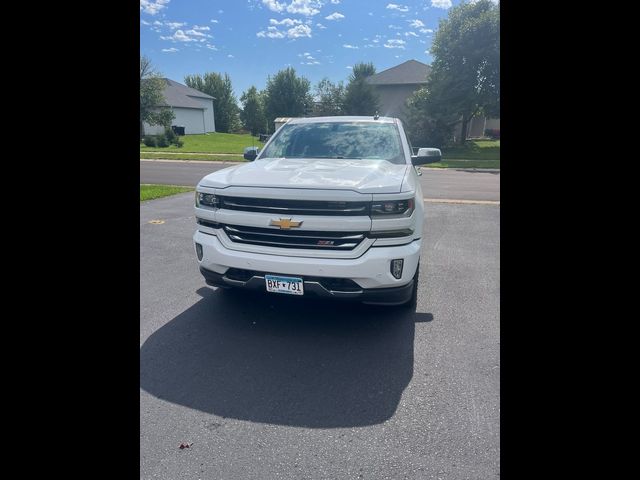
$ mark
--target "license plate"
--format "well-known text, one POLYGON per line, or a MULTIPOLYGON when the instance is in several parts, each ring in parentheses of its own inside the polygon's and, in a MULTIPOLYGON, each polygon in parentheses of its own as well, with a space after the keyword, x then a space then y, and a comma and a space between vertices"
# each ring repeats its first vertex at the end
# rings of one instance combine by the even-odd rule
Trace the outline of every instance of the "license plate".
POLYGON ((269 275, 265 275, 266 288, 268 292, 298 295, 304 295, 303 278, 288 277, 269 275))

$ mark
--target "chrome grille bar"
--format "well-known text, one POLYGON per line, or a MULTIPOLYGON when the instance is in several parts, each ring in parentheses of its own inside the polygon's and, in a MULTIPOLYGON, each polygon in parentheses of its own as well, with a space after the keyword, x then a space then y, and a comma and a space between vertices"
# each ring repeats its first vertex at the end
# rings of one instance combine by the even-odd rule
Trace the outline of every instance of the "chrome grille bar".
POLYGON ((230 240, 234 242, 288 248, 313 249, 344 250, 352 250, 365 239, 365 232, 305 231, 294 231, 278 230, 271 228, 266 228, 231 225, 221 225, 230 240))

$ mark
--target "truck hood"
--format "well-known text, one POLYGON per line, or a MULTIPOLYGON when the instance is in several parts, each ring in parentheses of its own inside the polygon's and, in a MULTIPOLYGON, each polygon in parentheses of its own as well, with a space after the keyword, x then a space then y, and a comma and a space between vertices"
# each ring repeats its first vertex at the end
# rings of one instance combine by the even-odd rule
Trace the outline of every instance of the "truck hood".
POLYGON ((273 158, 260 160, 220 170, 204 177, 199 185, 208 187, 223 188, 230 186, 330 189, 351 190, 361 193, 399 193, 409 164, 394 164, 381 160, 329 159, 299 159, 273 158))

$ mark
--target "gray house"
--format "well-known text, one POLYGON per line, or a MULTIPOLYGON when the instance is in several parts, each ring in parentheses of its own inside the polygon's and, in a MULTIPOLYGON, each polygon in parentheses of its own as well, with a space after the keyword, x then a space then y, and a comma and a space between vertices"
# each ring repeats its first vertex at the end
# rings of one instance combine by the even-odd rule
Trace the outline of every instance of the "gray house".
MULTIPOLYGON (((215 132, 215 127, 214 108, 213 103, 214 97, 169 79, 165 78, 165 87, 163 93, 166 102, 164 106, 170 107, 176 117, 171 124, 185 127, 185 134, 199 134, 215 132)), ((150 134, 150 135, 163 133, 165 127, 159 126, 152 126, 145 123, 143 125, 145 134, 150 134)))
MULTIPOLYGON (((380 115, 396 117, 406 120, 406 113, 405 102, 415 91, 424 85, 431 70, 430 65, 414 60, 409 60, 403 63, 380 72, 368 78, 367 82, 373 86, 380 99, 380 115)), ((467 138, 483 137, 485 129, 500 129, 500 119, 491 119, 483 117, 474 117, 470 123, 467 138)), ((457 137, 460 133, 460 128, 454 133, 457 137)))
POLYGON ((367 82, 373 86, 380 99, 380 115, 387 116, 404 118, 406 113, 405 102, 414 92, 426 83, 426 79, 431 69, 429 65, 413 60, 409 60, 401 64, 378 73, 368 78, 367 82))

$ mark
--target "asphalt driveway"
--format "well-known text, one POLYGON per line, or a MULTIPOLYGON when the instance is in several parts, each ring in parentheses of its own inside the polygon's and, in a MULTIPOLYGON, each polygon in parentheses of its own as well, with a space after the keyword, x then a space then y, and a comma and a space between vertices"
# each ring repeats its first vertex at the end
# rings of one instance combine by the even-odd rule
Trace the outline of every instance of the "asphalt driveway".
POLYGON ((322 479, 331 478, 486 479, 499 477, 500 402, 499 295, 499 205, 426 204, 418 311, 404 314, 393 309, 225 291, 208 288, 199 274, 191 239, 194 228, 192 192, 144 203, 140 206, 141 256, 140 381, 141 479, 167 479, 322 479), (180 443, 193 443, 189 449, 178 449, 180 443), (165 220, 162 224, 147 223, 156 219, 165 220))

